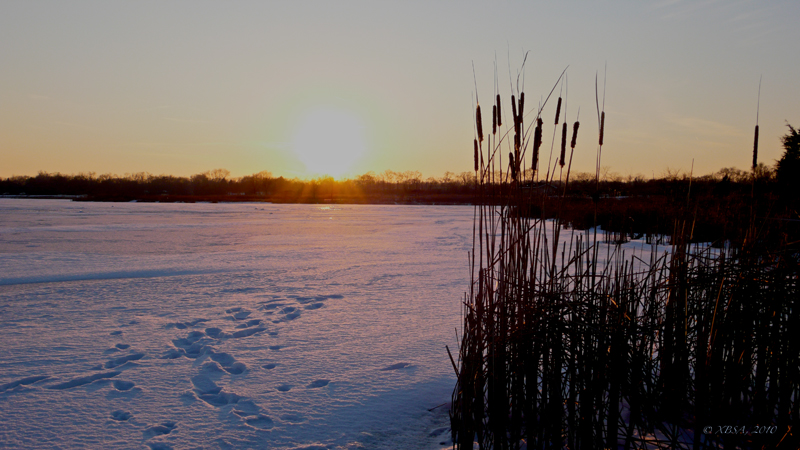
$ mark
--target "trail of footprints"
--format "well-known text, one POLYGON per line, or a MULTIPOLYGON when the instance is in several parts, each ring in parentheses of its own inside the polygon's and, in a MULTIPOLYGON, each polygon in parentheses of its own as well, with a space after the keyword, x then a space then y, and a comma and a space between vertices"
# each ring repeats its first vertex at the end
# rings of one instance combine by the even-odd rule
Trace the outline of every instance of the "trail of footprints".
MULTIPOLYGON (((231 405, 230 414, 236 420, 255 430, 268 430, 274 428, 274 420, 266 414, 264 410, 248 398, 227 391, 213 380, 225 375, 238 376, 248 370, 247 366, 228 353, 218 351, 214 346, 226 340, 244 338, 264 332, 272 336, 277 336, 277 331, 270 331, 266 323, 279 324, 297 320, 302 314, 322 308, 327 300, 344 298, 340 294, 307 297, 294 295, 281 296, 271 294, 268 300, 257 302, 257 309, 264 318, 254 318, 254 312, 242 307, 227 308, 223 318, 236 324, 233 328, 226 330, 216 327, 206 327, 201 331, 197 329, 205 326, 209 319, 195 319, 184 322, 170 323, 166 327, 181 330, 191 330, 183 337, 172 340, 170 347, 158 359, 174 359, 179 358, 206 359, 199 367, 198 373, 191 377, 191 392, 184 394, 198 399, 213 407, 220 408, 231 405)), ((48 376, 30 376, 0 386, 0 393, 24 389, 41 382, 44 388, 54 390, 65 390, 96 383, 109 383, 119 395, 129 395, 138 391, 133 382, 116 378, 125 370, 138 366, 136 362, 146 357, 145 353, 134 350, 129 344, 119 343, 103 352, 111 358, 91 368, 95 373, 52 384, 44 384, 56 381, 48 376)), ((146 441, 155 437, 170 434, 179 426, 176 422, 168 421, 146 427, 142 438, 146 441)), ((110 413, 110 419, 119 422, 125 422, 133 417, 131 412, 116 410, 110 413)), ((318 389, 327 386, 331 381, 327 379, 316 379, 305 385, 305 389, 318 389)), ((279 416, 282 422, 299 423, 305 421, 303 417, 293 414, 279 416)), ((276 385, 275 389, 280 392, 288 392, 296 386, 284 383, 276 385)), ((409 363, 398 363, 380 370, 397 370, 410 367, 409 363)), ((152 449, 170 448, 166 443, 154 442, 148 444, 152 449)), ((278 363, 269 363, 260 367, 266 370, 277 368, 278 363)), ((266 346, 272 351, 281 351, 282 345, 266 346)), ((108 334, 117 337, 122 336, 122 331, 116 330, 108 334)))
MULTIPOLYGON (((214 346, 228 339, 238 339, 262 333, 277 337, 278 332, 269 330, 268 323, 279 324, 296 320, 306 311, 312 311, 323 307, 326 300, 344 298, 340 295, 306 297, 290 295, 285 297, 273 296, 269 299, 257 303, 256 309, 263 318, 254 318, 255 312, 242 307, 236 307, 225 310, 226 319, 236 324, 232 329, 224 330, 217 327, 208 327, 201 331, 194 329, 181 338, 172 341, 172 347, 161 356, 164 360, 184 357, 192 359, 206 359, 199 367, 198 374, 191 378, 192 390, 189 395, 217 408, 230 406, 230 417, 255 430, 271 430, 275 425, 275 421, 263 409, 250 399, 226 390, 215 381, 226 373, 233 376, 243 374, 248 368, 229 353, 218 351, 214 346)), ((203 319, 196 319, 190 322, 169 324, 178 329, 198 328, 210 321, 203 319)), ((326 379, 316 379, 307 384, 304 388, 311 389, 323 388, 331 382, 326 379)), ((293 414, 279 416, 282 422, 301 423, 306 419, 293 414)), ((280 392, 289 392, 294 386, 286 383, 277 385, 275 389, 280 392)), ((271 370, 277 367, 278 363, 269 363, 262 366, 263 369, 271 370)), ((268 350, 279 351, 285 346, 279 345, 268 345, 268 350)))

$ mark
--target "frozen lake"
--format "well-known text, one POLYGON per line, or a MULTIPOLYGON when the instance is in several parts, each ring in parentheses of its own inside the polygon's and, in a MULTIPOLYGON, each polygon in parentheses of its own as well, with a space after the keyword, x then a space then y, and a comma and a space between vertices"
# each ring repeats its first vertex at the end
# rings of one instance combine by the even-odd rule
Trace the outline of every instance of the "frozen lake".
POLYGON ((470 280, 466 252, 472 248, 472 206, 435 206, 85 203, 56 200, 0 199, 0 444, 4 448, 104 448, 435 449, 449 442, 447 406, 456 379, 444 346, 457 349, 455 331, 460 328, 460 303, 470 280))

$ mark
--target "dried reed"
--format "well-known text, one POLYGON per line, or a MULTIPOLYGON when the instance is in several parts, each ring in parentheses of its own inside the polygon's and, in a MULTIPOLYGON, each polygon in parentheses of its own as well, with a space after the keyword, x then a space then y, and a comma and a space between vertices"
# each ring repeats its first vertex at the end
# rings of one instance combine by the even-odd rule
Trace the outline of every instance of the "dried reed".
MULTIPOLYGON (((465 296, 463 326, 457 361, 452 359, 458 380, 450 412, 454 447, 460 449, 488 449, 709 448, 797 447, 798 441, 790 431, 800 416, 800 340, 788 330, 800 319, 800 268, 798 242, 789 243, 783 221, 766 221, 755 228, 743 221, 729 225, 745 227, 749 237, 739 245, 718 249, 690 244, 692 224, 689 214, 676 214, 669 249, 652 247, 649 252, 628 254, 620 246, 594 233, 574 231, 563 240, 561 218, 546 221, 542 212, 546 195, 532 195, 520 178, 516 155, 509 151, 508 174, 493 184, 487 176, 478 176, 470 290, 465 296), (716 431, 723 426, 752 426, 757 424, 776 428, 771 434, 727 434, 716 431)), ((489 151, 484 171, 498 164, 505 135, 501 132, 489 151)), ((518 112, 512 95, 515 141, 526 142, 521 126, 522 94, 518 112)), ((534 158, 541 140, 541 120, 538 116, 533 148, 534 158)), ((562 128, 561 165, 565 165, 566 121, 562 128)), ((570 146, 574 153, 579 126, 576 119, 570 146)), ((604 113, 599 118, 599 145, 603 142, 604 113)))

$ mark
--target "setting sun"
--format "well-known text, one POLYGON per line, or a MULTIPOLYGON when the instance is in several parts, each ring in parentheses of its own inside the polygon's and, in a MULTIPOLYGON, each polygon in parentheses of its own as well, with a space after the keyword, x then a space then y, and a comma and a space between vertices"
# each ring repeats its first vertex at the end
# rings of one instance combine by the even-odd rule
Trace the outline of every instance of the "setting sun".
POLYGON ((355 163, 366 153, 365 126, 359 117, 345 110, 331 107, 317 107, 303 116, 294 130, 292 140, 292 149, 296 156, 305 166, 305 173, 309 176, 329 175, 335 177, 340 177, 352 169, 355 163))

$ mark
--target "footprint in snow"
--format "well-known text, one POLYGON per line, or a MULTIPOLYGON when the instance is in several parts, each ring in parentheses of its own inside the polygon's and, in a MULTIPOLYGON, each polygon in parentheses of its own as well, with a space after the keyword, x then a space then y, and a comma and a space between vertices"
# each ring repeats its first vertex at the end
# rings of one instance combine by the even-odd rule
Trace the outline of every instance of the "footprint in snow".
POLYGON ((228 314, 232 314, 232 318, 235 320, 243 320, 250 316, 251 312, 244 309, 240 307, 235 307, 237 308, 231 308, 225 311, 228 314))
POLYGON ((210 327, 205 329, 205 334, 209 336, 209 337, 216 338, 222 333, 222 329, 214 327, 210 327))
POLYGON ((238 403, 242 398, 236 394, 222 391, 222 388, 217 385, 206 375, 197 375, 192 377, 191 381, 199 398, 211 406, 220 407, 225 405, 238 403))
POLYGON ((236 326, 236 329, 241 329, 250 327, 261 324, 261 319, 252 319, 254 320, 250 320, 245 323, 236 326))
POLYGON ((160 424, 148 427, 143 433, 145 440, 150 439, 156 436, 165 435, 170 433, 176 428, 177 424, 171 421, 167 421, 160 424))
POLYGON ((173 450, 173 447, 165 443, 157 442, 153 442, 155 443, 150 443, 146 444, 150 447, 151 450, 173 450))
POLYGON ((69 389, 89 384, 98 380, 102 380, 115 377, 123 372, 118 371, 113 371, 109 372, 97 373, 92 375, 76 378, 72 380, 54 385, 47 386, 48 389, 61 390, 69 389))
POLYGON ((409 363, 398 363, 379 369, 382 371, 398 370, 410 367, 412 365, 409 363))
POLYGON ((210 358, 221 366, 222 369, 231 374, 238 375, 243 373, 246 369, 246 365, 240 362, 237 362, 234 357, 227 353, 223 352, 218 352, 210 351, 209 354, 210 358))
POLYGON ((185 322, 169 323, 167 324, 167 328, 171 328, 173 327, 179 329, 186 329, 208 321, 210 320, 199 318, 189 321, 185 322))
POLYGON ((320 388, 326 386, 330 383, 330 380, 324 379, 319 379, 312 382, 308 385, 307 386, 308 389, 320 388))
POLYGON ((122 356, 118 358, 110 360, 103 365, 107 369, 114 368, 122 365, 128 362, 138 360, 144 357, 144 353, 133 353, 128 355, 122 356))
POLYGON ((119 391, 128 391, 132 389, 135 385, 133 382, 120 380, 115 380, 113 383, 114 387, 119 391))
POLYGON ((258 327, 256 328, 246 328, 235 332, 231 334, 231 338, 236 338, 247 337, 262 331, 263 331, 267 329, 263 327, 258 327))
POLYGON ((277 390, 283 392, 287 392, 292 389, 293 386, 288 384, 283 384, 276 387, 277 390))
POLYGON ((27 386, 35 383, 50 378, 47 376, 31 376, 14 381, 6 384, 0 385, 0 393, 4 392, 10 389, 16 388, 18 386, 27 386))
POLYGON ((251 427, 264 430, 273 428, 274 424, 273 420, 269 417, 261 414, 254 416, 249 416, 244 419, 246 424, 251 427))
POLYGON ((118 421, 125 421, 129 420, 132 416, 131 412, 127 412, 120 410, 116 410, 111 413, 111 415, 112 419, 118 421))

